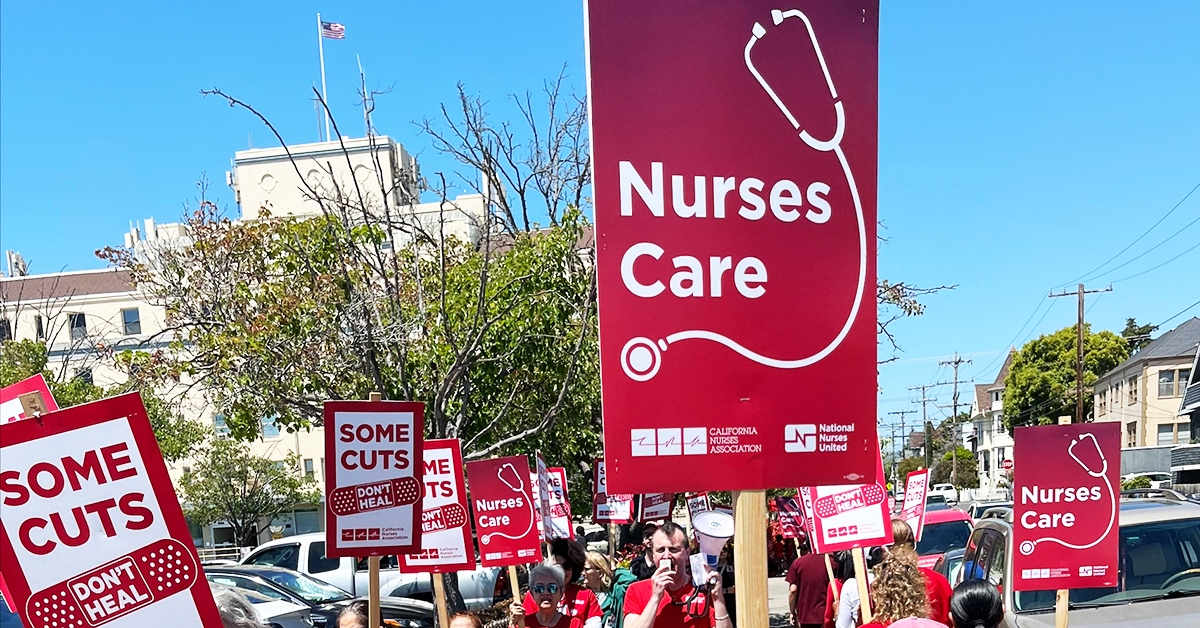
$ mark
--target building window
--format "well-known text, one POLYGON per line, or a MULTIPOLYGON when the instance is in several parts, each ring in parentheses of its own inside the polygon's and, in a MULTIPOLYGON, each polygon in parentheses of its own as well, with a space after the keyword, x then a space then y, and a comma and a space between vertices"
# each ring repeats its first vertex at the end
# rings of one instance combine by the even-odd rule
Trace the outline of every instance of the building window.
POLYGON ((1174 424, 1159 424, 1157 430, 1157 445, 1171 445, 1175 444, 1174 429, 1174 424))
POLYGON ((1188 380, 1190 376, 1190 369, 1180 369, 1176 370, 1164 370, 1159 372, 1158 377, 1158 394, 1159 398, 1173 397, 1181 396, 1186 388, 1188 380))
POLYGON ((0 319, 0 341, 9 341, 13 339, 11 322, 7 319, 0 319))
POLYGON ((140 335, 141 331, 140 314, 138 308, 132 308, 121 310, 123 329, 125 335, 140 335))
POLYGON ((1098 394, 1097 411, 1097 416, 1104 416, 1107 411, 1107 391, 1102 391, 1098 394))
POLYGON ((1131 422, 1126 425, 1126 447, 1137 447, 1137 422, 1131 422))
POLYGON ((217 414, 213 416, 214 428, 214 432, 218 438, 228 438, 230 435, 230 430, 227 425, 223 414, 217 414))
POLYGON ((1138 401, 1138 376, 1129 377, 1128 384, 1129 393, 1128 398, 1128 405, 1135 405, 1138 401))
POLYGON ((69 315, 69 323, 71 339, 73 341, 86 339, 87 333, 86 319, 84 313, 73 313, 69 315))
POLYGON ((1118 381, 1113 385, 1111 403, 1114 411, 1120 407, 1122 390, 1123 382, 1118 381))
POLYGON ((1002 391, 998 390, 991 392, 991 399, 993 403, 997 403, 1001 401, 1002 395, 1002 391))
POLYGON ((275 417, 269 417, 262 420, 262 432, 264 438, 275 438, 280 436, 280 431, 275 421, 276 421, 275 417))
POLYGON ((1177 444, 1187 444, 1191 442, 1191 428, 1190 422, 1186 422, 1177 424, 1177 444))
POLYGON ((94 383, 92 370, 89 368, 83 368, 76 371, 74 378, 88 385, 93 385, 94 383))
POLYGON ((310 480, 314 479, 315 474, 314 471, 314 459, 305 459, 303 461, 305 477, 310 480))
POLYGON ((45 333, 44 320, 41 315, 35 315, 36 340, 41 341, 45 340, 45 333))
POLYGON ((325 458, 323 457, 321 458, 320 459, 320 467, 321 471, 322 479, 324 479, 325 473, 325 458))

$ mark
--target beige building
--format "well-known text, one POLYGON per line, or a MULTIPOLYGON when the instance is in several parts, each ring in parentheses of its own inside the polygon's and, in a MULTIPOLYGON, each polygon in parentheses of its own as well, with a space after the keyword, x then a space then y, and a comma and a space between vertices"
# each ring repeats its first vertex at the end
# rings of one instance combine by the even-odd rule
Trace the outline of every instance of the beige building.
POLYGON ((1003 401, 1004 383, 1011 369, 1014 352, 1010 351, 993 383, 975 385, 975 399, 972 405, 971 418, 972 433, 969 445, 976 456, 979 480, 979 494, 989 496, 1001 494, 1011 489, 1003 463, 1013 458, 1014 441, 1011 434, 1005 427, 1003 421, 1003 401))
POLYGON ((1120 422, 1123 426, 1123 447, 1188 444, 1194 436, 1187 416, 1178 416, 1188 381, 1193 376, 1192 369, 1200 337, 1200 318, 1193 317, 1153 341, 1097 381, 1093 387, 1095 422, 1120 422))

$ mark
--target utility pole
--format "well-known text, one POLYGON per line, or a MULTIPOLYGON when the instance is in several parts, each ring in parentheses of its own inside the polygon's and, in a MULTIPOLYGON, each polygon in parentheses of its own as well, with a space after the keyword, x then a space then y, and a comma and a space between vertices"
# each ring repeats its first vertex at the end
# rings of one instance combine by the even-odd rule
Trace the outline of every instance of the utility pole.
POLYGON ((953 424, 954 440, 952 451, 952 472, 951 483, 957 490, 957 450, 961 440, 959 427, 959 423, 957 418, 958 398, 958 386, 959 382, 957 378, 959 366, 962 364, 970 364, 971 360, 962 358, 955 352, 952 360, 939 362, 940 366, 953 366, 953 381, 952 406, 953 408, 951 418, 953 424))
POLYGON ((1051 290, 1048 294, 1050 298, 1069 296, 1077 296, 1078 300, 1077 341, 1077 384, 1076 388, 1077 392, 1076 414, 1075 423, 1083 423, 1085 419, 1083 412, 1084 405, 1083 396, 1084 338, 1085 294, 1111 292, 1112 288, 1111 283, 1107 288, 1098 290, 1085 290, 1084 284, 1078 283, 1076 291, 1055 293, 1051 290))
POLYGON ((924 433, 924 441, 925 463, 924 468, 931 469, 932 449, 932 427, 927 417, 927 402, 936 401, 936 398, 928 398, 926 395, 928 389, 938 386, 940 384, 930 384, 922 386, 910 386, 907 390, 920 390, 922 394, 922 398, 916 401, 922 404, 922 425, 924 433))
MULTIPOLYGON (((910 410, 904 410, 889 412, 888 415, 899 415, 901 418, 901 438, 905 439, 900 448, 901 458, 905 453, 906 443, 908 436, 905 425, 905 415, 916 412, 916 410, 908 409, 910 410)), ((893 453, 893 462, 894 460, 893 475, 894 481, 899 485, 898 468, 898 463, 896 460, 895 453, 893 453)), ((894 432, 894 424, 893 429, 894 432)))

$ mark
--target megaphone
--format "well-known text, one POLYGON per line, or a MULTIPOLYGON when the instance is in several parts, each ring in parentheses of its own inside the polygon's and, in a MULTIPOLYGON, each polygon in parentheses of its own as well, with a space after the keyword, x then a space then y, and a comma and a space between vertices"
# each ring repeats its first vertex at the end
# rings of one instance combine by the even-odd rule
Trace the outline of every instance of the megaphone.
POLYGON ((724 512, 710 510, 697 514, 693 519, 693 526, 696 532, 701 552, 709 566, 715 568, 718 562, 720 552, 726 541, 735 535, 734 517, 724 512))

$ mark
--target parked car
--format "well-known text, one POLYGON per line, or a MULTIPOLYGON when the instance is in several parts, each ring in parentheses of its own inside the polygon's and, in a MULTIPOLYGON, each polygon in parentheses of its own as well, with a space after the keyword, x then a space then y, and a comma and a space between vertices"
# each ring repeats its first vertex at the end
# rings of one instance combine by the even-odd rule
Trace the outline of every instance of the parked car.
MULTIPOLYGON (((366 594, 368 585, 367 559, 331 558, 325 555, 326 540, 324 533, 312 533, 280 538, 260 545, 242 561, 241 565, 264 565, 281 567, 310 575, 354 594, 366 594)), ((492 606, 497 600, 504 599, 511 595, 507 588, 507 581, 500 578, 501 569, 478 567, 475 571, 458 571, 459 589, 468 608, 478 609, 492 606)), ((386 556, 381 559, 380 580, 380 595, 386 597, 406 597, 432 602, 433 598, 430 576, 426 573, 399 573, 397 556, 386 556)))
MULTIPOLYGON (((337 626, 337 615, 347 606, 368 597, 356 597, 328 583, 295 571, 271 566, 214 566, 205 568, 206 577, 211 582, 248 590, 259 596, 302 606, 311 614, 311 625, 320 628, 337 626)), ((380 601, 382 618, 407 628, 434 628, 434 606, 427 602, 405 598, 384 598, 380 601)))
MULTIPOLYGON (((1072 589, 1069 594, 1069 621, 1071 626, 1200 626, 1200 604, 1193 597, 1200 595, 1200 506, 1191 502, 1156 498, 1121 498, 1119 508, 1119 537, 1121 561, 1118 566, 1119 587, 1072 589)), ((1012 592, 1013 525, 1011 510, 1006 517, 985 517, 974 529, 965 552, 960 579, 986 578, 1000 589, 1004 598, 1004 628, 1044 628, 1055 625, 1055 590, 1012 592)))
POLYGON ((952 505, 957 504, 958 500, 958 491, 954 488, 952 484, 945 483, 943 484, 933 484, 929 491, 928 497, 939 496, 943 497, 946 503, 952 505))
POLYGON ((966 512, 952 507, 944 510, 926 511, 924 526, 920 540, 916 545, 919 566, 933 568, 942 555, 952 550, 964 548, 973 528, 972 520, 966 512))
POLYGON ((1122 476, 1121 479, 1123 483, 1137 477, 1145 477, 1150 480, 1151 488, 1157 489, 1164 488, 1172 488, 1172 477, 1170 473, 1160 472, 1146 472, 1144 473, 1133 473, 1122 476))
POLYGON ((1012 501, 985 501, 981 502, 974 502, 965 510, 973 520, 978 521, 986 510, 995 507, 1010 507, 1014 506, 1012 501))
POLYGON ((235 587, 236 590, 247 597, 258 616, 259 620, 269 628, 314 628, 314 621, 309 606, 264 595, 252 590, 235 587))
POLYGON ((931 569, 942 574, 948 581, 952 583, 957 581, 962 568, 962 564, 965 548, 952 550, 942 555, 931 569))

